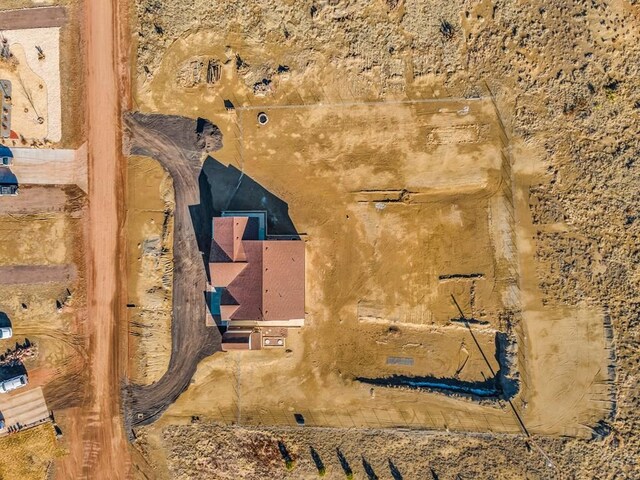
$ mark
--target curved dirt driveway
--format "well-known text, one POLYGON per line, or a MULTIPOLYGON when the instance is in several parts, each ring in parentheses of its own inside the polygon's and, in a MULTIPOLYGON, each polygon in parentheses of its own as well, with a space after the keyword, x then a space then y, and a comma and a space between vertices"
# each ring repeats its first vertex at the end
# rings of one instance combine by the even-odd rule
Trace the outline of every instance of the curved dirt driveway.
POLYGON ((189 207, 200 204, 200 195, 198 181, 201 168, 199 151, 177 143, 185 143, 183 138, 175 141, 165 135, 164 131, 195 133, 195 120, 177 117, 169 117, 175 122, 171 128, 162 128, 162 122, 155 123, 147 120, 164 118, 160 116, 145 117, 136 114, 125 117, 125 127, 129 135, 129 150, 131 154, 150 156, 159 161, 172 177, 175 192, 173 308, 172 329, 172 353, 167 371, 159 381, 150 385, 129 385, 124 388, 125 420, 128 426, 147 424, 156 420, 162 413, 188 386, 200 360, 220 350, 220 334, 217 328, 205 326, 205 300, 204 295, 207 279, 202 256, 199 249, 189 207))

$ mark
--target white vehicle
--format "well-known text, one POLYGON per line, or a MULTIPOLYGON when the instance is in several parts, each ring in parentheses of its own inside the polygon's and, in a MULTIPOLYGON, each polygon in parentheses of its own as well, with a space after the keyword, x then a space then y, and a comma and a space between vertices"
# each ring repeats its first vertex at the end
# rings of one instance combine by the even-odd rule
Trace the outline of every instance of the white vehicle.
POLYGON ((12 328, 10 327, 0 327, 0 339, 7 339, 12 337, 12 328))
POLYGON ((0 383, 0 393, 7 393, 13 390, 26 386, 28 382, 27 374, 23 374, 18 376, 11 378, 0 383))

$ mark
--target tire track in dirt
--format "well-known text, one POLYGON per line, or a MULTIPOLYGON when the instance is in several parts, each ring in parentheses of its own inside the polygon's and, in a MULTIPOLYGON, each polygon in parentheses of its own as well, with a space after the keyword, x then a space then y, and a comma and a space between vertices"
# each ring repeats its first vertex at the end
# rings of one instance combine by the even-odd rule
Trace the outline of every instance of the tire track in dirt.
POLYGON ((84 397, 78 411, 72 418, 68 430, 70 435, 69 454, 56 465, 57 478, 125 479, 130 476, 130 456, 122 422, 120 403, 120 371, 118 333, 118 320, 121 314, 121 291, 125 279, 119 269, 123 223, 123 164, 120 124, 122 91, 119 51, 119 30, 126 7, 116 0, 94 1, 84 1, 84 58, 86 69, 86 106, 89 197, 87 244, 87 329, 89 336, 89 350, 88 387, 75 393, 84 397))
MULTIPOLYGON (((199 362, 204 358, 220 350, 220 335, 217 328, 207 327, 205 323, 205 302, 206 274, 202 257, 198 245, 190 207, 200 204, 199 178, 201 167, 199 150, 182 147, 162 132, 160 124, 142 121, 140 116, 130 115, 125 118, 125 127, 129 135, 129 149, 131 154, 149 156, 159 161, 172 177, 175 193, 173 298, 172 339, 172 351, 168 369, 160 380, 150 385, 127 385, 124 392, 125 420, 128 429, 133 426, 152 423, 187 389, 199 362)), ((179 119, 184 123, 195 131, 195 120, 179 119)))

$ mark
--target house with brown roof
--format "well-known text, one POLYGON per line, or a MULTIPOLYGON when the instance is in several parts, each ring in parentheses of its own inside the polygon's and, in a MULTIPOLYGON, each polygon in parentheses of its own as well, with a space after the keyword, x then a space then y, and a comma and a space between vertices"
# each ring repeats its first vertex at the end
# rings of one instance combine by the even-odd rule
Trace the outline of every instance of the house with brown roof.
POLYGON ((304 242, 298 239, 269 237, 266 232, 266 212, 223 212, 222 216, 213 219, 212 243, 209 260, 210 291, 208 296, 211 315, 226 328, 223 338, 223 349, 256 349, 268 347, 284 347, 288 329, 302 326, 304 322, 305 282, 305 251, 304 242))

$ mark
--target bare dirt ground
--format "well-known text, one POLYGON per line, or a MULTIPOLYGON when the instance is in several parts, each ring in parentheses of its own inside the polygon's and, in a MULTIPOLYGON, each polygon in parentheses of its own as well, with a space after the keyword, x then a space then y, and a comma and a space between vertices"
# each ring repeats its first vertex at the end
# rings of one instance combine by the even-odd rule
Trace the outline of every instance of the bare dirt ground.
POLYGON ((192 207, 200 204, 200 192, 198 186, 200 167, 200 154, 195 145, 195 121, 176 121, 176 134, 180 135, 184 132, 193 132, 192 152, 187 148, 181 148, 161 130, 162 122, 154 123, 153 118, 148 119, 129 116, 126 120, 130 143, 129 147, 131 154, 148 156, 158 160, 171 176, 176 194, 175 203, 173 243, 174 257, 173 280, 173 314, 171 326, 172 353, 168 368, 162 378, 152 385, 129 385, 126 390, 125 403, 127 408, 126 419, 128 425, 146 423, 156 420, 162 413, 188 386, 200 360, 220 349, 220 335, 217 329, 208 327, 198 320, 205 317, 205 307, 204 298, 206 275, 192 220, 192 207))
MULTIPOLYGON (((167 411, 165 423, 192 415, 231 424, 294 424, 293 412, 303 413, 309 426, 401 426, 515 432, 520 428, 508 408, 480 407, 458 400, 382 388, 372 389, 353 380, 363 377, 372 380, 394 375, 427 376, 479 383, 490 374, 484 360, 466 329, 447 323, 458 315, 449 295, 457 295, 464 310, 498 328, 506 328, 503 322, 516 322, 509 312, 517 308, 510 281, 515 261, 511 226, 504 216, 503 179, 500 150, 489 142, 491 102, 476 102, 460 116, 464 102, 434 102, 353 106, 348 113, 339 113, 337 105, 265 109, 270 115, 269 127, 279 131, 279 137, 255 126, 253 108, 241 111, 238 154, 244 174, 254 182, 270 185, 274 194, 289 201, 288 210, 297 227, 309 241, 307 323, 302 332, 289 338, 287 355, 258 351, 250 357, 239 355, 216 356, 204 360, 192 387, 167 411), (412 165, 421 148, 404 138, 424 138, 446 120, 447 126, 480 124, 485 139, 478 145, 438 144, 436 154, 412 165), (357 129, 363 116, 373 121, 381 145, 408 146, 409 152, 396 151, 394 165, 382 151, 357 142, 371 137, 357 129), (310 147, 300 156, 296 130, 304 124, 310 147), (452 274, 471 275, 482 272, 471 295, 469 281, 450 280, 452 274), (401 367, 387 363, 393 357, 410 358, 412 367, 401 367), (456 148, 458 166, 438 161, 453 154, 446 148, 456 148), (386 202, 383 196, 405 191, 402 202, 386 202), (307 182, 305 188, 294 188, 293 169, 307 182), (367 154, 365 167, 347 161, 367 154), (403 173, 423 169, 429 173, 405 178, 403 173), (423 257, 407 257, 406 252, 431 252, 423 257), (473 171, 464 165, 467 158, 476 165, 473 171), (357 169, 371 167, 374 171, 364 175, 357 169), (269 373, 259 373, 264 364, 270 364, 269 373), (279 385, 276 391, 265 393, 269 385, 279 385), (216 402, 211 402, 211 390, 216 387, 216 402), (257 145, 265 154, 254 151, 257 145)), ((523 393, 518 400, 532 431, 587 436, 592 434, 587 426, 605 416, 608 392, 606 375, 599 376, 607 361, 603 326, 598 327, 598 316, 583 311, 584 318, 593 318, 588 355, 574 348, 551 385, 533 371, 540 361, 548 373, 547 353, 538 354, 534 348, 554 348, 534 343, 521 354, 533 372, 523 379, 523 393), (544 404, 566 400, 566 407, 555 409, 552 418, 545 417, 544 404), (576 409, 575 402, 586 394, 594 397, 576 409)), ((495 357, 495 329, 476 326, 476 338, 489 358, 495 357)), ((168 158, 181 159, 173 144, 156 129, 157 147, 173 152, 168 158)), ((247 202, 252 192, 233 181, 237 194, 228 204, 247 202)), ((572 332, 578 346, 587 340, 572 332)), ((546 338, 543 334, 532 336, 527 332, 519 337, 546 338)), ((536 285, 525 293, 536 294, 536 285)))
MULTIPOLYGON (((43 403, 37 406, 47 419, 50 411, 54 411, 58 423, 65 434, 63 445, 56 445, 51 426, 46 428, 47 436, 51 430, 52 446, 46 448, 38 441, 33 441, 29 431, 15 434, 16 439, 6 445, 5 456, 26 456, 31 443, 31 467, 3 470, 3 478, 17 478, 10 475, 21 473, 28 478, 42 478, 43 471, 49 470, 67 446, 80 439, 71 432, 73 410, 83 403, 82 391, 86 384, 87 350, 85 331, 85 295, 84 240, 86 197, 76 186, 23 188, 18 197, 3 198, 0 225, 4 240, 0 255, 2 278, 0 308, 3 326, 12 326, 14 337, 0 341, 0 352, 15 351, 18 345, 30 345, 34 354, 24 358, 23 365, 29 377, 29 385, 13 394, 31 396, 36 390, 44 393, 43 403)), ((17 417, 24 422, 29 416, 34 402, 21 402, 4 412, 5 420, 14 422, 17 417)))
POLYGON ((74 204, 82 203, 84 195, 80 189, 74 186, 66 186, 62 187, 50 186, 37 186, 28 185, 20 187, 20 195, 13 197, 0 197, 0 211, 6 214, 26 214, 59 212, 67 210, 74 211, 74 204))
POLYGON ((125 478, 128 468, 126 441, 120 419, 119 394, 120 359, 118 351, 118 318, 122 315, 119 253, 123 222, 121 207, 124 194, 124 174, 120 149, 121 142, 119 134, 121 83, 117 66, 119 34, 119 15, 126 15, 126 9, 120 11, 116 2, 87 2, 85 6, 87 89, 88 150, 89 160, 89 203, 88 308, 91 368, 91 409, 82 421, 84 443, 75 447, 83 450, 80 464, 74 465, 73 476, 89 478, 125 478))
POLYGON ((120 293, 124 272, 118 255, 124 220, 121 210, 126 173, 122 167, 120 151, 119 122, 123 88, 128 88, 120 80, 120 76, 126 74, 118 69, 119 42, 125 37, 120 37, 118 14, 122 14, 126 25, 126 8, 119 9, 117 2, 86 2, 85 7, 84 32, 86 44, 88 149, 89 163, 89 222, 87 244, 87 279, 89 384, 84 398, 71 417, 69 431, 74 439, 69 445, 69 454, 56 464, 56 475, 60 478, 126 478, 129 468, 128 451, 119 409, 119 383, 122 361, 120 357, 117 319, 125 315, 120 293))
MULTIPOLYGON (((515 403, 529 429, 545 436, 534 440, 553 460, 551 469, 535 446, 528 454, 521 438, 502 436, 437 435, 437 442, 428 443, 429 438, 385 431, 354 432, 348 458, 359 467, 357 474, 369 476, 362 454, 378 476, 398 478, 387 463, 390 458, 406 478, 424 478, 432 467, 443 478, 636 478, 638 445, 636 338, 638 228, 635 186, 639 180, 634 158, 639 146, 633 123, 637 119, 640 87, 637 81, 638 6, 625 0, 606 4, 553 2, 520 4, 496 2, 429 4, 409 0, 396 2, 323 2, 291 5, 280 2, 262 5, 225 2, 194 6, 137 1, 136 103, 144 111, 208 118, 222 128, 226 145, 214 157, 225 166, 233 165, 288 202, 292 220, 307 241, 310 265, 311 305, 331 291, 338 301, 362 288, 367 320, 391 318, 410 324, 426 315, 391 308, 395 290, 385 289, 377 276, 356 276, 363 262, 355 235, 347 237, 354 247, 314 256, 314 238, 321 238, 323 214, 336 204, 335 185, 354 185, 353 191, 366 190, 366 183, 403 179, 383 188, 412 190, 401 183, 430 179, 431 171, 410 175, 421 164, 393 170, 384 159, 406 154, 386 136, 382 120, 343 142, 338 115, 324 117, 325 132, 312 128, 328 104, 341 104, 350 128, 358 128, 356 103, 385 100, 390 117, 397 115, 393 102, 438 97, 486 97, 495 102, 505 131, 512 197, 518 308, 514 315, 521 389, 515 403), (287 108, 270 112, 270 123, 260 131, 254 120, 256 113, 276 106, 287 108), (356 267, 352 277, 341 277, 338 259, 356 267), (357 155, 357 139, 380 147, 357 155), (214 65, 219 75, 207 76, 206 65, 214 65), (237 109, 228 112, 222 102, 228 99, 237 109), (312 104, 316 116, 299 111, 312 104), (402 456, 394 446, 404 444, 402 456)), ((252 478, 312 478, 318 474, 310 462, 309 446, 319 445, 334 478, 343 476, 335 457, 336 430, 294 429, 291 451, 302 452, 300 470, 289 473, 277 462, 276 439, 289 433, 189 425, 191 415, 211 422, 270 425, 291 422, 291 408, 321 404, 319 392, 307 388, 335 364, 318 361, 314 374, 290 377, 290 388, 298 384, 301 400, 286 398, 278 415, 270 408, 245 410, 242 405, 261 395, 277 404, 273 372, 313 351, 315 337, 327 323, 311 321, 292 342, 290 359, 259 353, 251 357, 215 355, 201 364, 190 387, 155 425, 137 430, 144 454, 154 462, 159 477, 252 478), (248 438, 257 440, 227 463, 218 459, 248 438)), ((408 403, 423 412, 451 414, 459 400, 423 393, 376 390, 374 401, 364 388, 356 405, 415 395, 408 403)), ((353 424, 324 408, 323 416, 308 408, 311 425, 328 425, 337 417, 347 425, 377 426, 395 419, 364 414, 353 424)), ((438 211, 436 217, 463 222, 463 231, 476 231, 487 208, 478 203, 478 210, 438 211)), ((360 221, 367 203, 355 205, 324 225, 338 239, 349 233, 337 222, 360 221)), ((473 248, 487 246, 481 235, 474 246, 472 238, 454 242, 454 257, 492 261, 485 254, 473 256, 473 248)), ((359 235, 379 238, 376 247, 384 246, 391 223, 371 220, 359 235)), ((458 415, 458 424, 446 418, 434 428, 469 429, 464 418, 478 420, 481 407, 474 405, 469 417, 458 415)), ((378 213, 373 202, 371 216, 388 214, 401 220, 401 205, 388 205, 378 213)), ((436 137, 469 140, 471 132, 443 131, 436 137)), ((447 322, 447 312, 432 303, 432 320, 447 322)), ((510 251, 509 243, 494 241, 492 257, 510 251)), ((460 155, 442 152, 441 165, 455 165, 460 155)), ((394 121, 399 136, 411 131, 412 122, 394 121)), ((433 220, 433 204, 423 208, 425 230, 433 220)), ((346 301, 334 321, 356 314, 346 301)), ((408 223, 400 239, 411 239, 417 223, 408 223)), ((423 265, 446 261, 446 248, 440 256, 432 255, 423 265)), ((398 288, 400 307, 412 293, 398 288)), ((390 240, 386 255, 402 258, 390 240)), ((474 163, 460 170, 470 175, 478 172, 474 163)), ((433 237, 415 235, 419 245, 433 237)), ((439 149, 426 141, 426 151, 439 149)), ((478 166, 487 156, 477 155, 478 166)))
POLYGON ((56 282, 65 283, 75 280, 76 276, 76 272, 75 265, 69 265, 31 266, 18 266, 0 267, 0 284, 31 284, 56 282))
POLYGON ((160 379, 168 367, 172 348, 171 338, 173 231, 174 194, 172 181, 168 173, 155 160, 145 157, 130 157, 128 161, 127 210, 128 299, 129 341, 129 378, 135 384, 150 384, 160 379))

